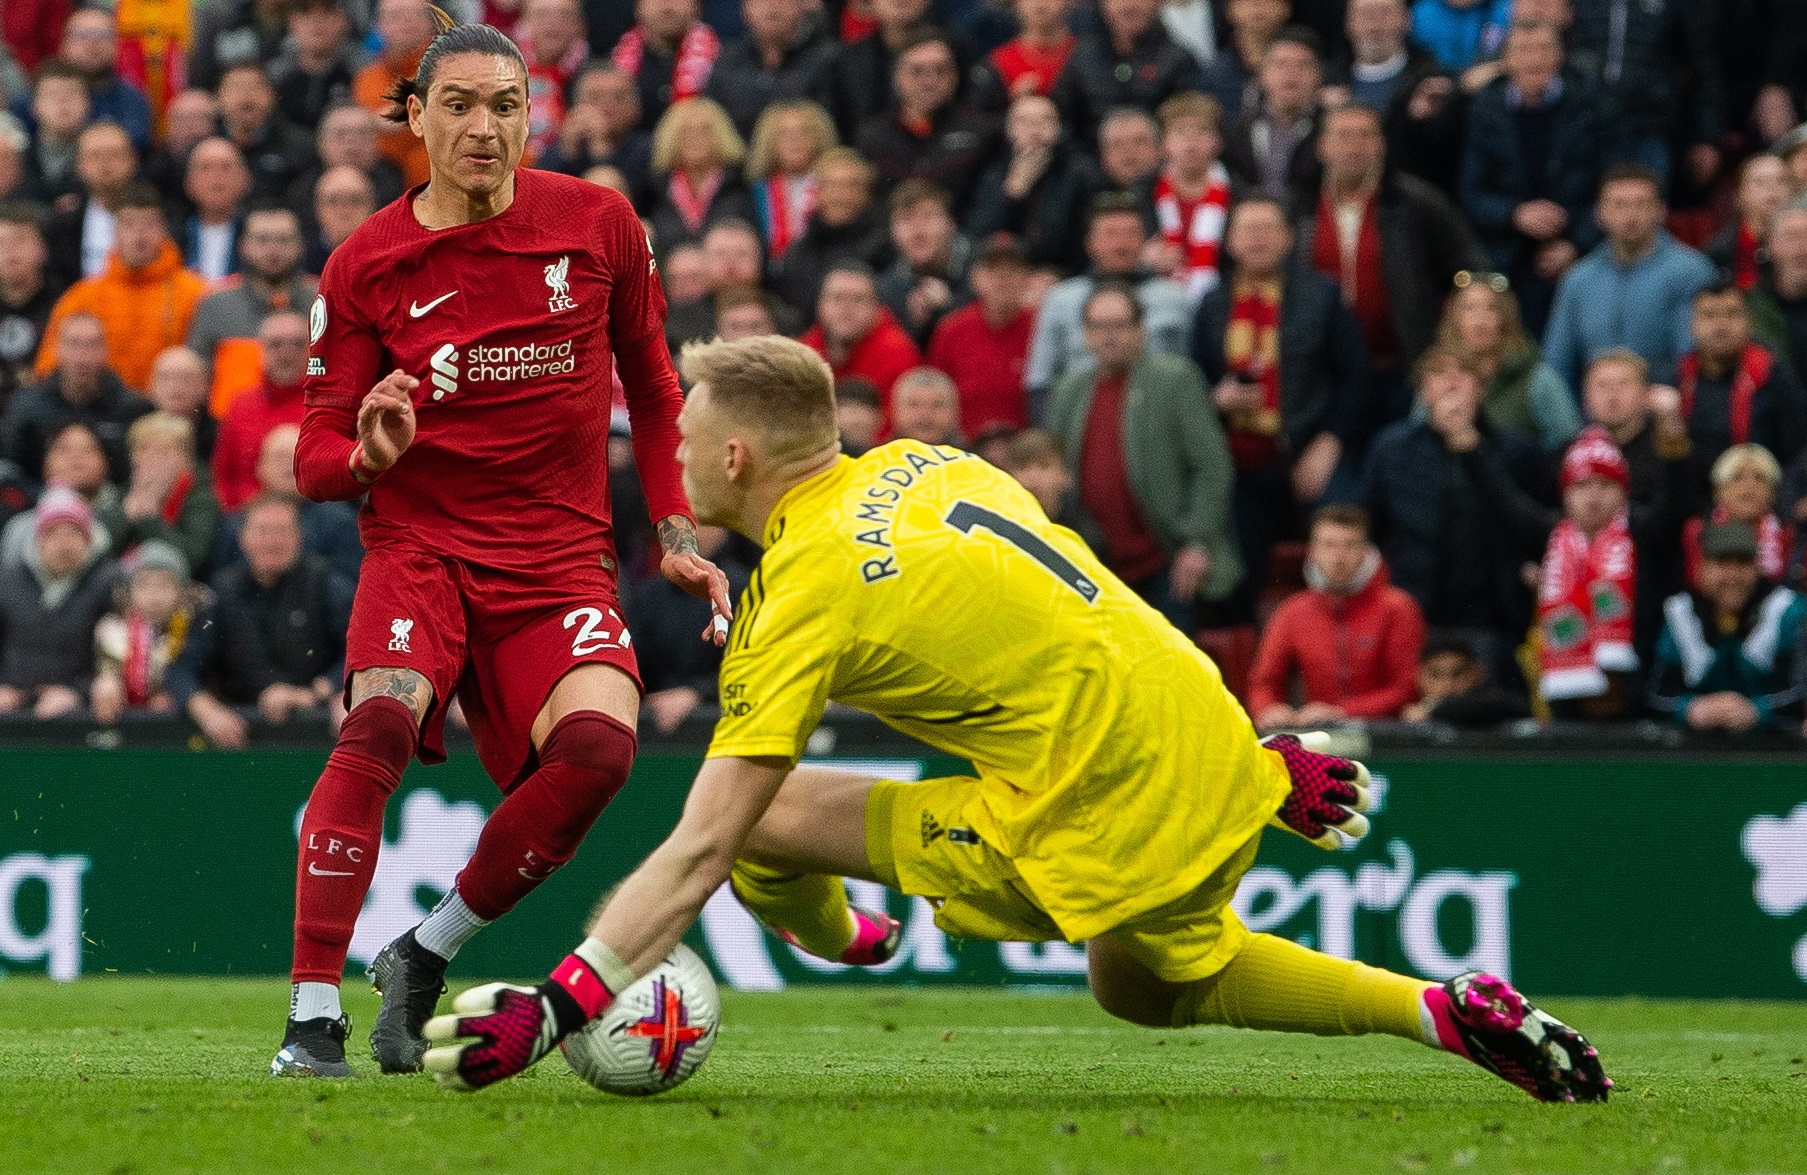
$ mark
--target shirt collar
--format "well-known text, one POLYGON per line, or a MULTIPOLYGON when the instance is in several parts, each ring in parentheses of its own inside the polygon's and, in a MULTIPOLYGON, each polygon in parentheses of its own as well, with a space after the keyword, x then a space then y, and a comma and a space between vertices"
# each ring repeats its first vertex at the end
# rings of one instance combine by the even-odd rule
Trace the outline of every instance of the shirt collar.
POLYGON ((1408 63, 1408 56, 1403 46, 1396 54, 1383 62, 1375 64, 1355 62, 1351 66, 1351 76, 1353 80, 1363 83, 1375 83, 1389 81, 1400 75, 1408 63))
MULTIPOLYGON (((1559 74, 1546 85, 1536 104, 1540 108, 1555 104, 1562 98, 1564 91, 1563 80, 1559 74)), ((1507 98, 1509 105, 1515 108, 1523 108, 1527 106, 1526 95, 1516 83, 1507 82, 1507 98)))

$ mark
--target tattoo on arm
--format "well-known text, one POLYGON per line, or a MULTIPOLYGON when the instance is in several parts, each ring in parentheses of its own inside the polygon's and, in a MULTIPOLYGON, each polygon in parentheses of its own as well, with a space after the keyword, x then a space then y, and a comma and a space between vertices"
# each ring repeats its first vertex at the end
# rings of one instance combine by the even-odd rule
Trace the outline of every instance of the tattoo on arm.
POLYGON ((394 697, 405 704, 418 722, 424 720, 433 698, 432 688, 423 675, 413 670, 390 668, 375 668, 356 672, 353 676, 350 704, 354 707, 370 697, 394 697))
POLYGON ((663 552, 671 554, 698 553, 698 546, 694 524, 686 517, 679 515, 672 515, 661 520, 655 525, 663 552))

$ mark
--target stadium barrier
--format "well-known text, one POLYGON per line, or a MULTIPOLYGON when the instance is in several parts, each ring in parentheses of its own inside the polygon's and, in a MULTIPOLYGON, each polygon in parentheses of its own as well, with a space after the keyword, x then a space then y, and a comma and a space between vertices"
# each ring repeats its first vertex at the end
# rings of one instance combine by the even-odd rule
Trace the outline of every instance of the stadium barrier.
MULTIPOLYGON (((1798 750, 1758 755, 1680 749, 1487 743, 1439 749, 1431 743, 1369 750, 1368 761, 1384 778, 1372 835, 1358 848, 1327 854, 1282 831, 1270 831, 1237 899, 1247 923, 1334 953, 1434 978, 1477 966, 1508 974, 1531 990, 1572 995, 1807 998, 1807 757, 1798 750)), ((326 753, 317 738, 232 755, 186 750, 179 738, 130 738, 115 750, 16 740, 0 745, 0 971, 42 971, 62 980, 101 972, 276 975, 286 972, 299 812, 326 753)), ((675 821, 701 755, 693 726, 690 739, 647 741, 632 778, 571 864, 468 947, 455 966, 456 976, 537 976, 578 938, 590 904, 658 842, 675 821)), ((1000 944, 951 940, 935 928, 927 902, 889 898, 906 927, 904 947, 890 966, 863 972, 809 959, 762 932, 727 894, 717 895, 691 938, 730 983, 751 990, 822 981, 1066 985, 1083 983, 1083 953, 1068 944, 1000 944)), ((385 845, 351 953, 356 966, 424 914, 457 874, 497 796, 466 745, 444 767, 412 767, 389 810, 385 845)), ((840 739, 826 726, 813 747, 825 761, 902 779, 958 771, 962 765, 857 723, 840 739)), ((880 902, 875 885, 856 897, 880 902)))

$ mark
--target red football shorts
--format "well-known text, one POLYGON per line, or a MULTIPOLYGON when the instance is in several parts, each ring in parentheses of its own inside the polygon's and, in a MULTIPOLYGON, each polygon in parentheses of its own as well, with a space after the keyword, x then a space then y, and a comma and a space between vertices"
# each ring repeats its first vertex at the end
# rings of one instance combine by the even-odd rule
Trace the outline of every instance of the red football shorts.
POLYGON ((368 553, 363 563, 347 636, 347 701, 352 673, 369 668, 410 668, 426 678, 434 694, 417 755, 424 764, 444 762, 443 730, 447 704, 457 694, 486 772, 505 793, 522 781, 535 766, 530 728, 557 682, 579 664, 613 665, 640 686, 636 660, 618 602, 615 581, 599 567, 562 570, 556 574, 528 578, 418 551, 379 548, 368 553))

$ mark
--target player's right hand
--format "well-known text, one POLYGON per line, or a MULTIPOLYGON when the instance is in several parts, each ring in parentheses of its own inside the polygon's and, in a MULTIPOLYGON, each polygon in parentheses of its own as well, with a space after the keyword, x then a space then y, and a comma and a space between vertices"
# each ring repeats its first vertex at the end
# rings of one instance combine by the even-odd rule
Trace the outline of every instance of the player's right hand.
POLYGON ((362 402, 357 419, 358 439, 364 450, 364 465, 371 473, 381 473, 392 467, 415 438, 416 422, 410 393, 419 385, 419 380, 398 369, 393 371, 375 386, 362 402))
POLYGON ((1329 735, 1320 731, 1298 736, 1287 734, 1274 735, 1262 740, 1263 746, 1281 755, 1291 779, 1291 790, 1273 820, 1322 848, 1333 851, 1342 847, 1344 837, 1357 841, 1369 831, 1369 821, 1361 814, 1371 808, 1369 771, 1359 762, 1322 753, 1330 744, 1329 735))
POLYGON ((558 1029, 558 1018, 545 993, 540 989, 492 982, 463 992, 453 1001, 454 1015, 437 1016, 427 1022, 422 1035, 436 1046, 427 1050, 422 1063, 443 1088, 470 1092, 523 1072, 553 1049, 562 1037, 558 1029))

